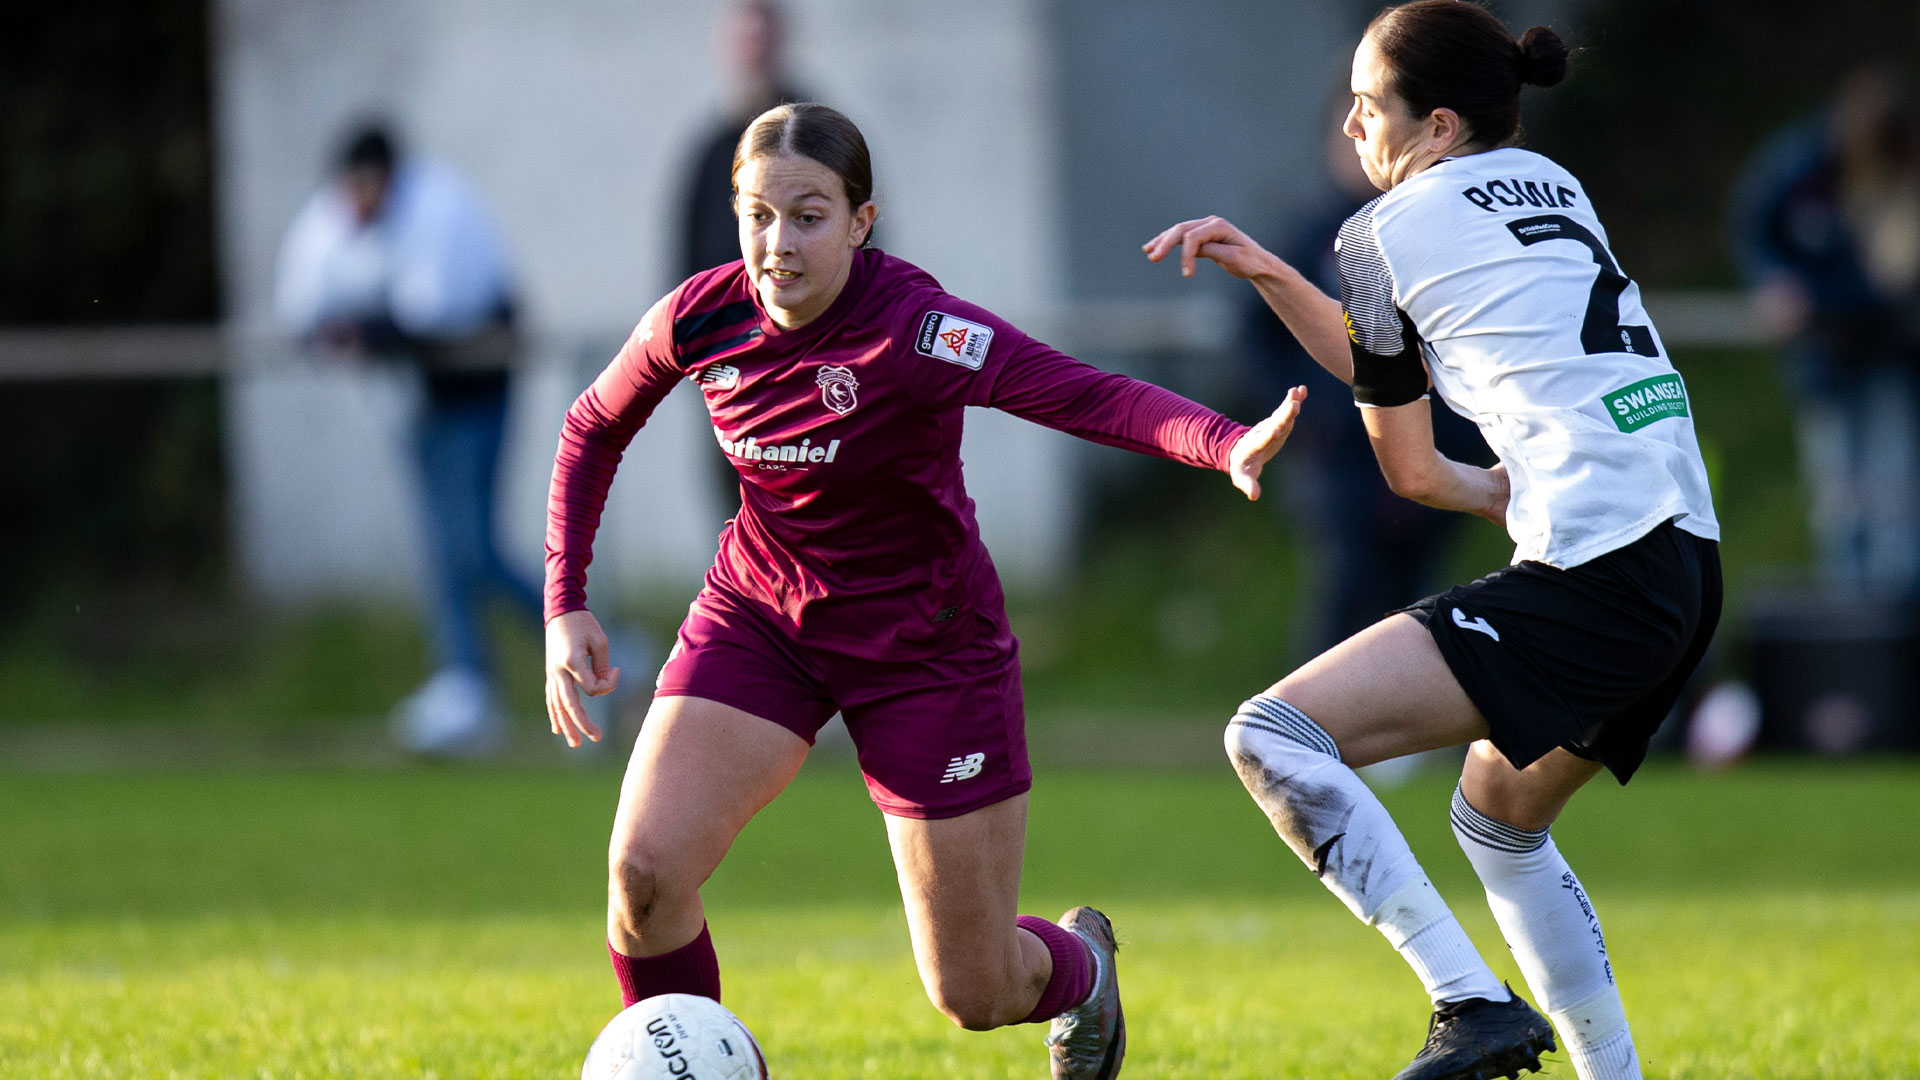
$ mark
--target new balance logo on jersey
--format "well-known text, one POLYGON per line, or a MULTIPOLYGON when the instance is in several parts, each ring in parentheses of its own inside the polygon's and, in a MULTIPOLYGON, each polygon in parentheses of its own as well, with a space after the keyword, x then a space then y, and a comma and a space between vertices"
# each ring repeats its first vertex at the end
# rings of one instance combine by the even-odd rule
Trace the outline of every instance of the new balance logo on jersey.
POLYGON ((716 428, 715 433, 719 444, 725 454, 739 459, 758 462, 829 463, 835 460, 841 440, 835 439, 823 446, 812 444, 810 439, 804 439, 798 444, 775 445, 758 443, 757 437, 730 440, 716 428))
POLYGON ((723 391, 735 389, 739 384, 740 371, 732 366, 721 364, 713 364, 701 369, 697 376, 697 381, 701 386, 723 391))
POLYGON ((951 759, 940 783, 949 783, 973 778, 979 775, 983 768, 986 755, 982 753, 973 753, 962 756, 957 756, 951 759))
POLYGON ((1451 616, 1455 625, 1462 629, 1475 631, 1486 635, 1496 642, 1500 640, 1500 634, 1482 617, 1467 618, 1463 612, 1457 607, 1453 607, 1451 616))
POLYGON ((993 333, 991 327, 938 312, 930 312, 924 317, 916 342, 916 350, 924 355, 941 359, 977 371, 985 363, 993 333))

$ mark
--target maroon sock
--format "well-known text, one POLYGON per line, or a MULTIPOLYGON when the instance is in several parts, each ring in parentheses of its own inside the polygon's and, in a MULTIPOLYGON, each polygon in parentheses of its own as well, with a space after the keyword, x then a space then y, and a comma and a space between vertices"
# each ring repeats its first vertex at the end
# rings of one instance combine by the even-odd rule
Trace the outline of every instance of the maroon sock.
POLYGON ((688 993, 720 1001, 720 976, 716 953, 707 927, 703 924, 701 931, 693 941, 680 948, 658 956, 638 958, 622 954, 609 941, 608 950, 613 969, 619 982, 624 1008, 656 995, 672 993, 688 993))
POLYGON ((1046 945, 1052 958, 1052 974, 1032 1012, 1023 1022, 1028 1023, 1046 1022, 1070 1008, 1080 1004, 1090 995, 1095 972, 1095 961, 1086 943, 1075 933, 1040 917, 1021 914, 1017 920, 1018 927, 1034 934, 1046 945))

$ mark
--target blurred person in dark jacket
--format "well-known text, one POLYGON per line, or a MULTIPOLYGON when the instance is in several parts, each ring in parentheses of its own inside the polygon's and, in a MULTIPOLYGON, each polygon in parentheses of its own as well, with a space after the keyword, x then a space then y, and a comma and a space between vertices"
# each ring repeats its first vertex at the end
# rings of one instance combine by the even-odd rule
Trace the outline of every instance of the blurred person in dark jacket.
POLYGON ((729 80, 723 110, 698 143, 687 172, 679 268, 680 278, 740 259, 740 245, 732 197, 733 154, 742 132, 752 119, 776 105, 807 100, 790 86, 785 65, 785 16, 779 5, 768 0, 748 0, 730 7, 722 16, 717 33, 719 58, 729 80))
POLYGON ((1910 596, 1920 580, 1920 387, 1915 362, 1920 356, 1920 142, 1913 91, 1896 70, 1868 64, 1849 73, 1826 108, 1774 135, 1747 165, 1735 191, 1731 222, 1737 260, 1750 289, 1755 322, 1782 346, 1783 374, 1791 399, 1819 575, 1831 583, 1880 586, 1910 596))
MULTIPOLYGON (((721 110, 712 120, 687 163, 677 276, 683 279, 701 271, 742 258, 733 197, 733 157, 738 140, 750 121, 772 107, 809 100, 792 87, 787 74, 785 44, 787 25, 784 10, 772 0, 742 0, 724 9, 716 28, 716 53, 727 80, 721 110)), ((716 459, 705 466, 723 512, 730 516, 738 501, 738 477, 724 461, 716 459)))
MULTIPOLYGON (((1238 345, 1261 403, 1280 399, 1289 387, 1304 384, 1323 408, 1302 412, 1286 456, 1278 462, 1281 496, 1274 504, 1288 522, 1298 526, 1310 588, 1293 648, 1315 656, 1395 610, 1433 591, 1448 547, 1464 518, 1393 495, 1379 469, 1358 408, 1349 404, 1350 390, 1315 362, 1257 294, 1243 308, 1238 345)), ((1326 146, 1327 188, 1320 200, 1298 215, 1275 252, 1331 295, 1339 295, 1333 244, 1343 222, 1364 204, 1381 195, 1365 174, 1341 125, 1351 100, 1341 86, 1326 146)), ((1433 401, 1435 445, 1453 460, 1485 464, 1492 457, 1474 425, 1433 401)))
POLYGON ((453 168, 421 156, 401 157, 384 125, 371 125, 351 137, 340 156, 336 174, 299 210, 282 244, 275 283, 274 310, 281 328, 307 342, 367 359, 405 364, 419 372, 423 400, 406 435, 417 466, 421 529, 425 539, 432 652, 438 669, 417 692, 397 706, 393 718, 394 735, 406 749, 424 754, 474 756, 497 750, 503 732, 481 629, 487 599, 503 598, 533 627, 539 626, 540 596, 531 579, 509 567, 494 538, 495 490, 514 354, 515 287, 502 238, 475 188, 453 168))

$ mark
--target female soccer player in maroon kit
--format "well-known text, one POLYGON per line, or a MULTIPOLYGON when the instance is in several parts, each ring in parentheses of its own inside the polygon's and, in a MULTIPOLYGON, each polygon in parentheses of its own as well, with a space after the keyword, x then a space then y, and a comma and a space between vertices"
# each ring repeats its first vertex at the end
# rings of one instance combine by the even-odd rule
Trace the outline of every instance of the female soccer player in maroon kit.
POLYGON ((673 991, 720 997, 718 967, 698 891, 748 820, 794 778, 819 728, 837 711, 847 722, 872 799, 885 815, 919 970, 932 1003, 969 1030, 1048 1020, 1053 1075, 1084 1080, 1117 1076, 1126 1044, 1108 919, 1090 907, 1073 908, 1058 924, 1015 913, 1029 785, 1018 659, 996 573, 979 536, 959 461, 963 406, 990 406, 1095 441, 1224 471, 1249 495, 1291 429, 1304 389, 1253 430, 1153 385, 1097 370, 1050 349, 983 309, 947 295, 925 271, 864 245, 876 215, 869 156, 857 127, 825 105, 783 105, 756 118, 740 140, 733 169, 743 260, 695 275, 651 308, 621 352, 567 413, 552 481, 547 538, 547 702, 552 728, 572 745, 599 737, 578 698, 614 689, 606 638, 584 602, 585 573, 605 496, 624 448, 665 394, 684 378, 704 393, 719 447, 740 472, 742 502, 664 667, 623 784, 610 849, 609 951, 626 1003, 673 991))

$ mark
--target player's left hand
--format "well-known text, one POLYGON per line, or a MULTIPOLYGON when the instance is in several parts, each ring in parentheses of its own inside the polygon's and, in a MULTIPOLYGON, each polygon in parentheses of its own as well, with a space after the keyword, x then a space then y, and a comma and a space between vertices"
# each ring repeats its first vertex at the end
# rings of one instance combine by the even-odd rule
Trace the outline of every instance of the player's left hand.
POLYGON ((1180 222, 1141 246, 1150 261, 1160 262, 1178 248, 1182 276, 1193 277, 1199 258, 1211 259, 1236 278, 1249 279, 1273 272, 1280 261, 1230 222, 1217 216, 1180 222))
POLYGON ((1259 477, 1266 463, 1276 456, 1287 440, 1308 394, 1307 386, 1301 385, 1291 389, 1282 403, 1271 415, 1251 428, 1236 442, 1230 454, 1229 475, 1233 484, 1251 500, 1257 500, 1261 492, 1259 477))
POLYGON ((555 616, 546 624, 546 669, 545 690, 551 730, 565 739, 570 747, 578 747, 586 740, 599 741, 603 734, 587 715, 578 695, 600 696, 611 692, 618 687, 620 670, 610 664, 610 642, 594 616, 584 608, 555 616))

